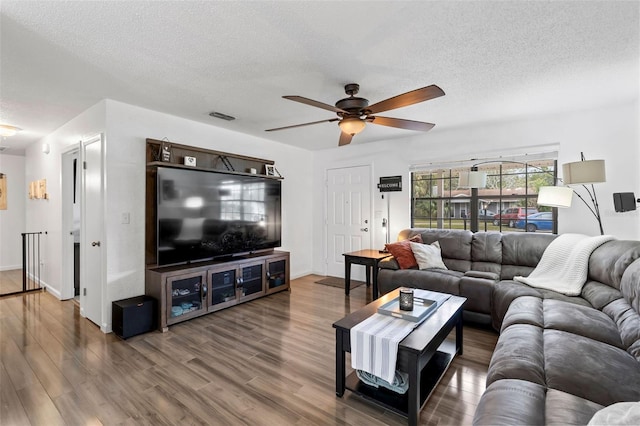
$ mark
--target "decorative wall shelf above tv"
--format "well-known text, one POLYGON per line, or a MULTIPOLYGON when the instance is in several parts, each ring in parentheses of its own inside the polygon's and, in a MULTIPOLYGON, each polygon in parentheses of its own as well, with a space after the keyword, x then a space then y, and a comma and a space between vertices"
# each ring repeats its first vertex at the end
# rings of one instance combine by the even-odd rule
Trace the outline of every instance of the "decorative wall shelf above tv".
MULTIPOLYGON (((146 148, 146 161, 148 166, 165 166, 183 168, 196 169, 206 171, 218 170, 228 173, 247 174, 252 174, 250 169, 255 169, 257 175, 266 176, 266 165, 273 166, 275 161, 253 157, 234 154, 179 144, 171 141, 165 141, 148 138, 146 148), (168 161, 163 161, 163 144, 169 146, 170 157, 168 161), (190 157, 195 159, 195 166, 185 165, 185 157, 190 157)), ((276 176, 268 176, 277 179, 282 179, 282 177, 276 176)))

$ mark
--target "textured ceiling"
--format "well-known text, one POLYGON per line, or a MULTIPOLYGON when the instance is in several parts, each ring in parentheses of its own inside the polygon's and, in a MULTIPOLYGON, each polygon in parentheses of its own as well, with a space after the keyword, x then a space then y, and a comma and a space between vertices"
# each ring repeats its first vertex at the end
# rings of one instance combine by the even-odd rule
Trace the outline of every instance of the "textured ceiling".
MULTIPOLYGON (((264 129, 332 118, 334 113, 282 99, 281 95, 299 95, 331 104, 344 97, 343 85, 354 81, 362 87, 359 95, 373 102, 435 83, 447 93, 444 97, 383 114, 389 116, 437 123, 434 132, 453 127, 600 106, 638 98, 640 43, 640 3, 611 1, 415 2, 336 2, 90 1, 1 1, 0 6, 0 122, 24 128, 20 135, 0 141, 6 153, 15 152, 46 135, 101 99, 108 98, 313 150, 336 147, 339 130, 334 122, 270 133, 264 129), (226 122, 207 116, 213 110, 237 117, 236 121, 226 122)), ((417 135, 411 131, 370 125, 353 140, 354 144, 417 135)), ((429 133, 419 136, 428 140, 429 133)))

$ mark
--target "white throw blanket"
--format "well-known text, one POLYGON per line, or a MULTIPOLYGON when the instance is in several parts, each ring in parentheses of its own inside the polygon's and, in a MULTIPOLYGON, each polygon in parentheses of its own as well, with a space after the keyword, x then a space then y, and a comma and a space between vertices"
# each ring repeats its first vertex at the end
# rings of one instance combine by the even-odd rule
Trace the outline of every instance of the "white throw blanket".
POLYGON ((606 242, 615 239, 609 235, 593 237, 580 234, 562 234, 548 245, 539 263, 528 277, 517 276, 513 279, 533 287, 552 290, 570 296, 576 296, 581 294, 581 290, 587 279, 589 257, 594 250, 606 242))
MULTIPOLYGON (((397 353, 398 345, 409 333, 428 317, 424 318, 421 322, 414 322, 388 315, 376 313, 365 320, 352 327, 350 331, 351 353, 351 359, 352 369, 361 370, 381 378, 389 383, 393 383, 396 370, 397 353)), ((450 295, 426 290, 414 289, 414 297, 436 301, 438 307, 451 297, 450 295)))

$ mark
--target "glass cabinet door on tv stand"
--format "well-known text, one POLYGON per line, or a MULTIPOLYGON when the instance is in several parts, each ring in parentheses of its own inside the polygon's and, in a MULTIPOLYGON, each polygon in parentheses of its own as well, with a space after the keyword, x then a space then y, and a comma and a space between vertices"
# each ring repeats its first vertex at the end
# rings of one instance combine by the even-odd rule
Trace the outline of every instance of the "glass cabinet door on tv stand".
POLYGON ((194 272, 168 278, 166 287, 167 319, 167 324, 173 324, 200 315, 206 307, 206 303, 207 285, 205 272, 194 272))
POLYGON ((266 292, 267 294, 283 290, 289 287, 289 256, 288 255, 277 256, 266 259, 266 292))
POLYGON ((234 263, 223 266, 212 268, 208 271, 210 287, 209 311, 214 311, 245 301, 260 297, 265 294, 264 287, 264 260, 250 262, 234 263))

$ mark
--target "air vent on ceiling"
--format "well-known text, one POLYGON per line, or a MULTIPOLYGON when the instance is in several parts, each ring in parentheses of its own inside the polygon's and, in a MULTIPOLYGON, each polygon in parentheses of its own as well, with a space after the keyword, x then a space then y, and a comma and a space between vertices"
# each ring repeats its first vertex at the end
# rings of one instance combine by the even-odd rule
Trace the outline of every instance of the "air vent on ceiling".
POLYGON ((235 117, 221 113, 217 112, 211 112, 209 115, 213 117, 229 121, 235 120, 235 117))

